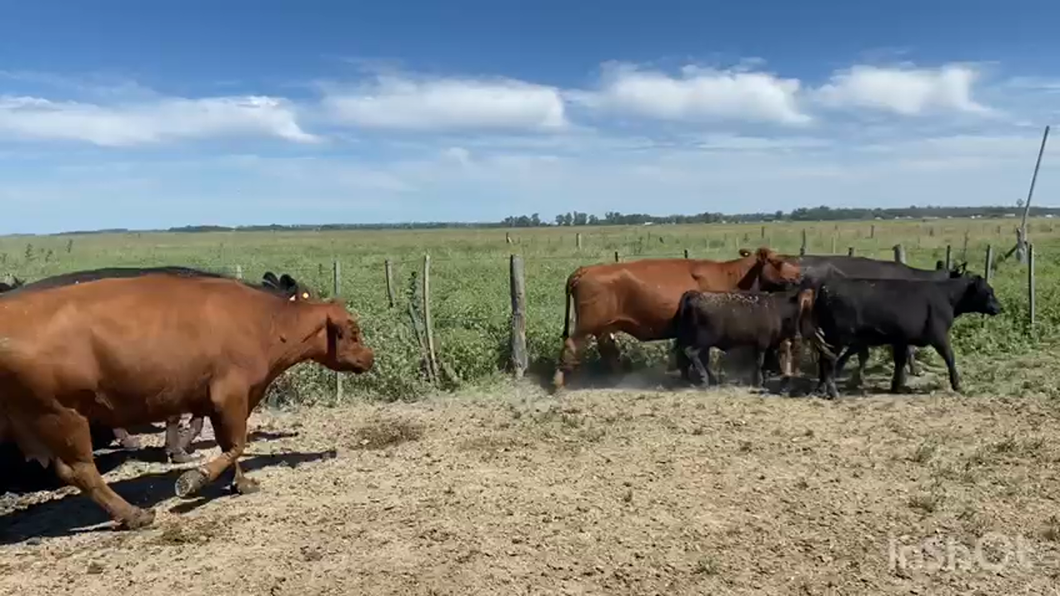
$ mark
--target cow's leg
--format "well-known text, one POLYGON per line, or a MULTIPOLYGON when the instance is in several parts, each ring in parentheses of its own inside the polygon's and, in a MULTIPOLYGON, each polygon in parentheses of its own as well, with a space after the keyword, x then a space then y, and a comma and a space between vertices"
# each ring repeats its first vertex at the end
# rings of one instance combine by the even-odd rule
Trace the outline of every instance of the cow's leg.
MULTIPOLYGON (((177 496, 183 498, 191 497, 209 483, 214 481, 230 466, 235 465, 245 449, 247 438, 247 425, 249 393, 248 389, 241 381, 228 380, 214 384, 210 392, 214 411, 210 415, 216 439, 223 452, 202 466, 185 472, 176 480, 175 491, 177 496)), ((241 472, 237 466, 236 471, 241 476, 241 472)))
POLYGON ((791 380, 794 376, 795 364, 795 354, 794 341, 789 339, 782 342, 779 347, 781 370, 781 386, 782 390, 790 386, 791 380))
POLYGON ((54 468, 58 477, 65 483, 76 487, 107 512, 119 528, 136 529, 150 525, 154 520, 154 512, 133 506, 112 490, 103 479, 93 460, 91 434, 88 420, 73 410, 62 409, 58 411, 37 415, 31 424, 36 435, 53 454, 54 468))
POLYGON ((919 372, 916 363, 915 352, 915 348, 912 346, 908 346, 907 351, 907 358, 909 373, 914 376, 919 376, 919 372))
POLYGON ((181 415, 177 415, 167 419, 166 424, 166 428, 165 451, 170 462, 179 464, 188 463, 200 459, 200 456, 192 455, 187 451, 184 443, 181 439, 181 431, 180 427, 181 415))
POLYGON ((565 375, 570 373, 576 365, 579 356, 584 349, 588 339, 588 335, 576 334, 565 340, 560 355, 553 381, 553 386, 555 390, 559 390, 563 388, 565 383, 565 375))
POLYGON ((700 378, 700 385, 705 378, 707 385, 716 385, 717 381, 710 368, 710 348, 701 349, 690 346, 684 349, 686 355, 696 370, 700 378), (707 358, 706 367, 699 356, 706 350, 707 358))
POLYGON ((140 440, 130 435, 127 430, 120 428, 114 428, 113 433, 116 438, 124 449, 129 450, 139 450, 142 446, 140 440))
POLYGON ((755 351, 755 366, 752 379, 752 386, 759 389, 764 383, 764 370, 766 350, 756 346, 755 351))
MULTIPOLYGON (((826 397, 833 399, 838 397, 838 392, 835 381, 836 357, 827 355, 819 349, 817 350, 818 360, 819 379, 817 391, 824 390, 826 397)), ((835 346, 838 352, 842 351, 840 346, 835 346)))
POLYGON ((893 345, 892 348, 894 363, 894 369, 891 386, 890 393, 899 393, 904 391, 906 380, 906 361, 909 352, 906 345, 893 345))
POLYGON ((858 367, 856 370, 856 374, 857 374, 855 387, 860 387, 863 381, 865 372, 869 358, 869 349, 867 345, 862 345, 858 347, 858 367))
POLYGON ((619 374, 621 370, 620 351, 613 333, 607 332, 596 336, 597 340, 598 351, 612 374, 619 374))
POLYGON ((201 416, 193 416, 189 422, 189 428, 186 434, 182 434, 181 441, 181 445, 184 450, 189 453, 193 452, 192 444, 196 438, 200 435, 204 426, 205 417, 201 416))
POLYGON ((948 339, 944 334, 939 339, 935 340, 932 344, 935 349, 944 360, 947 366, 951 388, 954 392, 960 392, 960 380, 955 365, 954 355, 948 339))

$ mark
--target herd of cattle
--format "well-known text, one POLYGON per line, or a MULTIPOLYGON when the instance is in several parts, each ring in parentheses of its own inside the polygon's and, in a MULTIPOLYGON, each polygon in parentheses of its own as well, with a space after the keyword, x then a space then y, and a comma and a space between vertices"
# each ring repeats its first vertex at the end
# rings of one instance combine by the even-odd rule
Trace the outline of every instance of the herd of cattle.
MULTIPOLYGON (((131 505, 105 484, 92 455, 117 439, 127 450, 141 448, 125 429, 157 422, 166 422, 165 451, 173 464, 197 461, 189 448, 208 416, 221 454, 181 473, 174 488, 178 497, 189 498, 232 466, 235 489, 242 494, 258 490, 257 482, 243 474, 239 461, 247 441, 247 419, 273 381, 291 366, 310 360, 335 371, 365 373, 373 368, 375 353, 364 343, 358 323, 341 301, 322 301, 288 275, 266 274, 259 285, 208 272, 173 266, 149 268, 111 268, 69 273, 29 283, 0 284, 0 449, 17 452, 21 464, 35 460, 61 482, 77 487, 123 528, 140 528, 153 523, 154 512, 131 505), (190 429, 181 430, 182 415, 191 414, 190 429)), ((859 356, 858 380, 870 347, 891 345, 895 364, 891 391, 903 389, 906 365, 913 369, 912 347, 932 346, 946 362, 952 389, 961 389, 948 334, 956 316, 967 313, 998 314, 1002 308, 986 280, 961 268, 926 270, 864 257, 783 255, 764 247, 731 260, 655 259, 580 267, 567 279, 563 345, 554 380, 555 390, 562 389, 588 339, 595 336, 601 356, 617 369, 619 355, 614 333, 621 331, 641 341, 674 339, 674 361, 684 379, 716 383, 709 359, 710 349, 752 348, 756 355, 754 385, 762 385, 769 355, 779 357, 784 382, 793 377, 803 340, 811 342, 818 359, 818 392, 837 397, 835 379, 852 353, 859 356)), ((0 463, 0 493, 6 481, 18 468, 0 463)))

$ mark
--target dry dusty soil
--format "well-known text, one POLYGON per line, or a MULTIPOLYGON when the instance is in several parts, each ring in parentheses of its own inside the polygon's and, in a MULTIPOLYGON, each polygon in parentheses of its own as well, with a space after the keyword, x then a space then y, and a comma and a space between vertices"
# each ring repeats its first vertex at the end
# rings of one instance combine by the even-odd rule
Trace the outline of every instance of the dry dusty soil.
MULTIPOLYGON (((359 405, 252 415, 252 428, 259 431, 243 461, 263 489, 252 495, 231 495, 221 482, 203 498, 183 502, 172 495, 177 466, 131 460, 106 473, 118 492, 159 512, 152 528, 116 533, 93 505, 70 489, 6 497, 0 514, 0 593, 7 595, 232 594, 1060 594, 1060 448, 1057 406, 1044 397, 997 398, 963 397, 947 392, 906 396, 866 395, 831 401, 761 395, 738 389, 704 391, 582 390, 556 401, 534 389, 512 389, 506 394, 444 397, 411 404, 359 405)), ((160 445, 161 432, 141 436, 150 445, 160 445)), ((199 452, 217 453, 211 440, 199 452)))

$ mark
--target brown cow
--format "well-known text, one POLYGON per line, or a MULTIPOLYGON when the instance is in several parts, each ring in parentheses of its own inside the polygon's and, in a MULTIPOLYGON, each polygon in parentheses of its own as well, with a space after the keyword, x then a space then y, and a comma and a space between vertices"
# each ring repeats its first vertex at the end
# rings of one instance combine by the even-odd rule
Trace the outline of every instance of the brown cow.
POLYGON ((154 273, 137 277, 109 278, 22 294, 0 295, 0 435, 12 434, 26 458, 53 462, 60 480, 78 487, 125 529, 151 525, 155 512, 132 506, 106 485, 93 461, 88 420, 122 428, 164 420, 184 412, 210 417, 222 454, 179 476, 174 489, 179 497, 189 497, 234 465, 234 486, 241 494, 256 491, 258 482, 245 476, 238 460, 246 446, 248 414, 257 406, 272 381, 290 367, 309 359, 335 371, 364 373, 374 366, 374 352, 364 344, 357 320, 337 301, 290 301, 266 290, 230 278, 154 273))
POLYGON ((674 338, 673 320, 683 293, 688 290, 721 291, 760 289, 767 290, 781 289, 800 280, 799 268, 768 248, 762 246, 754 254, 728 261, 681 259, 647 259, 621 263, 600 264, 578 268, 569 277, 566 284, 566 311, 563 336, 563 346, 553 383, 555 390, 563 389, 565 375, 575 367, 579 353, 591 336, 595 336, 601 356, 608 361, 613 371, 618 368, 619 351, 613 333, 622 331, 641 341, 650 341, 674 338), (570 319, 572 303, 575 311, 575 332, 570 334, 570 319))
MULTIPOLYGON (((165 446, 164 450, 171 463, 187 463, 198 460, 201 456, 193 455, 192 441, 201 433, 204 423, 204 416, 193 416, 189 422, 189 427, 186 431, 182 431, 181 426, 182 415, 176 415, 167 420, 166 425, 165 446)), ((266 271, 263 275, 261 287, 269 290, 292 301, 299 300, 307 300, 313 297, 310 290, 285 273, 278 278, 270 271, 266 271)), ((115 435, 125 444, 120 433, 129 434, 122 429, 115 429, 115 435)))

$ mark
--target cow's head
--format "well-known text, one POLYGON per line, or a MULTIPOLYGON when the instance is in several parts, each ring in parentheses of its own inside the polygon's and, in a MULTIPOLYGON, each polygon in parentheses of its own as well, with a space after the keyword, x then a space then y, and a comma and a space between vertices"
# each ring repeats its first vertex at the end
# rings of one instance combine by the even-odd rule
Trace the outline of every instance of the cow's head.
POLYGON ((974 312, 992 316, 1000 314, 1003 310, 1002 306, 989 283, 980 274, 969 277, 969 282, 957 306, 957 314, 974 312))
POLYGON ((337 299, 324 304, 324 309, 312 309, 316 313, 322 313, 326 318, 323 330, 326 336, 326 352, 314 359, 329 369, 341 372, 363 373, 371 370, 374 364, 374 351, 364 344, 362 332, 358 322, 354 316, 346 310, 345 305, 337 299))
POLYGON ((286 297, 291 301, 307 300, 313 297, 307 287, 302 286, 292 277, 284 272, 278 279, 270 270, 263 275, 262 286, 276 293, 286 297))
POLYGON ((24 281, 16 277, 12 277, 12 283, 0 282, 0 293, 6 292, 20 287, 24 285, 24 281))
POLYGON ((758 275, 759 287, 766 291, 789 288, 801 280, 800 266, 788 260, 768 247, 760 247, 754 254, 756 261, 756 267, 759 267, 758 275))

